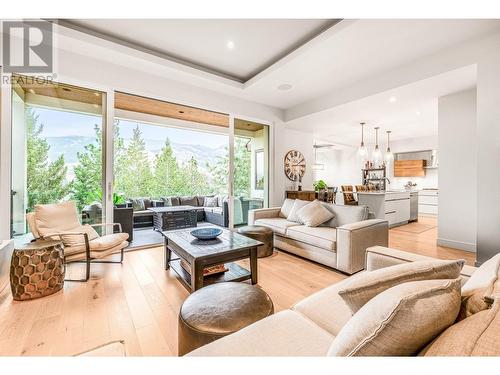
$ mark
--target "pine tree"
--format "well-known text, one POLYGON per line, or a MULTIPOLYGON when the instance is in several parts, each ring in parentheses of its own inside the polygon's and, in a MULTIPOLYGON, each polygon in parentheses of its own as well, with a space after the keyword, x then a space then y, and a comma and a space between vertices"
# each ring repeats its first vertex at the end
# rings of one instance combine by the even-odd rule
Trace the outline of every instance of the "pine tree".
POLYGON ((71 185, 65 181, 67 170, 63 155, 60 155, 54 162, 49 162, 48 158, 48 154, 50 147, 46 139, 42 135, 44 124, 38 124, 38 120, 39 116, 35 113, 32 107, 26 107, 25 117, 26 121, 27 147, 27 174, 28 212, 32 211, 36 204, 56 203, 66 197, 70 191, 71 185))
POLYGON ((176 159, 173 153, 173 150, 169 139, 167 138, 163 147, 158 155, 156 155, 154 177, 154 195, 157 197, 161 197, 175 195, 179 195, 183 189, 183 183, 181 175, 181 171, 179 167, 176 159))
POLYGON ((115 191, 124 193, 129 198, 152 196, 153 192, 153 175, 149 161, 144 140, 138 125, 133 131, 133 136, 130 142, 126 148, 122 157, 115 162, 122 166, 123 170, 116 174, 115 185, 115 191))

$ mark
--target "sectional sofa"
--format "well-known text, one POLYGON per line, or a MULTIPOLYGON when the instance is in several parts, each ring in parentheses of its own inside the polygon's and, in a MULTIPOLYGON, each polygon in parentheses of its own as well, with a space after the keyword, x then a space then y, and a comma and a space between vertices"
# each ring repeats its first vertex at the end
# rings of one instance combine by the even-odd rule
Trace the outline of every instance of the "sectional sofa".
MULTIPOLYGON (((321 356, 332 355, 331 349, 336 338, 356 330, 350 325, 348 330, 340 331, 355 315, 339 292, 355 279, 378 270, 390 270, 386 267, 421 261, 438 261, 431 258, 389 248, 376 246, 366 250, 366 272, 362 272, 324 289, 304 299, 288 310, 284 310, 259 321, 237 332, 202 347, 188 354, 192 356, 321 356)), ((424 343, 410 355, 433 355, 442 356, 455 355, 468 356, 500 355, 500 297, 494 303, 492 308, 477 312, 459 321, 451 320, 444 330, 436 332, 437 338, 424 343)), ((477 291, 481 287, 485 287, 489 279, 498 277, 500 256, 478 269, 468 265, 456 269, 457 276, 462 279, 462 287, 458 284, 458 300, 454 301, 462 309, 467 300, 464 296, 467 290, 477 291)), ((402 326, 412 325, 406 336, 421 335, 423 330, 419 329, 419 324, 423 325, 426 319, 422 318, 402 322, 402 326)), ((431 278, 440 279, 434 273, 437 269, 430 267, 427 273, 431 278)), ((391 340, 397 340, 401 338, 396 331, 391 340)), ((429 310, 423 310, 423 316, 431 315, 429 310)), ((383 351, 384 347, 378 346, 374 351, 383 351)), ((410 306, 411 310, 418 309, 418 304, 410 306)), ((452 280, 440 280, 445 283, 452 280)), ((392 345, 390 340, 384 343, 392 345)), ((375 314, 372 319, 379 319, 375 314)), ((389 323, 386 328, 392 329, 389 323)), ((376 340, 373 335, 370 340, 376 340)))
POLYGON ((249 211, 249 225, 257 225, 266 226, 274 231, 274 247, 300 256, 339 270, 348 274, 353 274, 363 269, 366 249, 372 246, 388 246, 388 221, 369 218, 368 206, 350 206, 338 205, 322 202, 323 206, 335 215, 332 219, 317 227, 309 227, 293 221, 287 220, 295 200, 291 199, 286 199, 281 207, 252 210, 249 211))

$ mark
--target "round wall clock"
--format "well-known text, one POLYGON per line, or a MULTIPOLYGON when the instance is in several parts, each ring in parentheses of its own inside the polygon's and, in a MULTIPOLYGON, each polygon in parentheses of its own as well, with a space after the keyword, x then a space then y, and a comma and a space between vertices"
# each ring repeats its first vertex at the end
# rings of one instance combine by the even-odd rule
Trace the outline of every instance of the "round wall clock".
POLYGON ((284 170, 286 177, 292 181, 297 181, 304 176, 306 167, 305 159, 301 152, 295 150, 291 150, 285 155, 284 164, 284 170))

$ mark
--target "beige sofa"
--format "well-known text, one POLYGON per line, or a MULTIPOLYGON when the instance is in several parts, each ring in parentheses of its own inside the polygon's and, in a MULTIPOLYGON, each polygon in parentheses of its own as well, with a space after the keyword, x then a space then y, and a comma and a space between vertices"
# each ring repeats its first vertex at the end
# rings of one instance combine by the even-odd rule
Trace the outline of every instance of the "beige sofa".
MULTIPOLYGON (((338 293, 350 278, 326 288, 306 298, 288 310, 282 311, 249 326, 239 331, 200 348, 187 355, 194 356, 325 356, 338 333, 352 316, 350 309, 338 293)), ((366 250, 366 270, 371 271, 397 264, 423 260, 434 259, 388 248, 376 246, 366 250)), ((464 266, 460 274, 465 282, 477 268, 469 266, 464 266)))
POLYGON ((323 203, 324 207, 333 213, 335 217, 319 227, 310 227, 286 220, 294 200, 286 199, 282 207, 252 210, 249 211, 249 225, 261 225, 272 229, 274 233, 274 247, 300 256, 339 270, 348 274, 352 274, 363 269, 366 248, 377 245, 388 246, 388 221, 369 218, 369 212, 367 206, 348 206, 323 203))

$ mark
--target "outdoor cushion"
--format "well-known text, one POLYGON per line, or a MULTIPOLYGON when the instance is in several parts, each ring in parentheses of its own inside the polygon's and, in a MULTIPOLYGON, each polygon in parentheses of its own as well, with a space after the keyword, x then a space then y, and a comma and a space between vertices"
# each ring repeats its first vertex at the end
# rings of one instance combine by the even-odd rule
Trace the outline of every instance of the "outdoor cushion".
POLYGON ((285 310, 270 316, 240 330, 193 351, 187 356, 307 356, 325 356, 334 337, 311 321, 300 314, 290 310, 285 310))
POLYGON ((273 230, 273 232, 284 235, 286 234, 287 227, 288 228, 292 226, 296 226, 301 225, 295 222, 292 222, 282 218, 261 218, 263 219, 259 219, 255 220, 255 225, 260 225, 265 226, 273 230))
POLYGON ((359 206, 337 205, 329 203, 323 203, 323 206, 331 211, 335 216, 332 220, 328 222, 328 226, 337 227, 356 222, 367 220, 368 218, 369 211, 367 206, 359 206))
POLYGON ((42 236, 48 236, 51 234, 56 233, 77 231, 80 229, 81 225, 78 219, 76 206, 74 201, 68 201, 63 203, 55 204, 35 205, 35 222, 38 233, 42 236))
POLYGON ((367 303, 347 322, 336 337, 328 353, 333 356, 405 356, 417 354, 426 345, 444 330, 453 324, 458 314, 460 306, 460 292, 461 280, 459 278, 452 280, 428 280, 402 283, 381 293, 367 303))
POLYGON ((491 309, 481 311, 453 325, 442 333, 422 351, 419 355, 430 356, 500 356, 500 299, 497 299, 491 309))
POLYGON ((292 207, 288 216, 287 215, 287 220, 301 224, 303 224, 297 214, 300 209, 306 205, 310 203, 310 201, 307 201, 296 199, 292 207))
POLYGON ((216 196, 212 196, 214 197, 206 197, 204 201, 204 206, 207 207, 217 207, 218 205, 218 197, 216 196))
POLYGON ((164 206, 167 207, 173 206, 172 205, 172 201, 171 197, 161 197, 160 200, 164 202, 164 206))
POLYGON ((180 198, 178 197, 170 197, 172 207, 173 206, 179 206, 180 204, 180 198))
POLYGON ((323 329, 324 329, 334 336, 338 334, 342 328, 352 316, 350 309, 342 298, 338 295, 338 291, 348 279, 346 279, 338 283, 334 284, 315 293, 297 303, 292 309, 306 317, 323 329))
POLYGON ((462 306, 459 318, 462 319, 489 308, 489 304, 484 299, 484 297, 494 298, 495 297, 500 297, 500 253, 485 262, 476 270, 462 287, 462 306))
POLYGON ((137 211, 134 211, 133 214, 134 217, 153 216, 153 212, 149 210, 141 210, 137 211))
POLYGON ((195 197, 179 197, 180 201, 180 205, 197 206, 198 206, 198 199, 195 197))
POLYGON ((324 227, 309 227, 300 225, 289 227, 286 232, 286 236, 293 239, 316 246, 327 250, 334 251, 336 248, 336 229, 332 228, 324 227))
POLYGON ((145 204, 143 198, 132 198, 131 200, 132 206, 134 211, 141 211, 145 210, 145 204))
POLYGON ((354 314, 370 300, 382 292, 399 284, 412 281, 439 279, 454 279, 460 277, 460 272, 465 262, 464 260, 449 261, 445 260, 431 260, 427 261, 420 261, 391 266, 362 274, 349 278, 338 293, 345 301, 354 314))
POLYGON ((297 215, 302 223, 308 227, 316 227, 325 222, 333 218, 335 215, 324 207, 318 200, 316 200, 306 205, 299 210, 298 209, 297 215))
POLYGON ((279 216, 283 218, 287 218, 288 217, 293 206, 295 201, 295 199, 291 199, 287 198, 283 203, 280 211, 279 216))
POLYGON ((195 197, 197 198, 197 206, 204 206, 205 198, 205 196, 199 196, 195 197))

